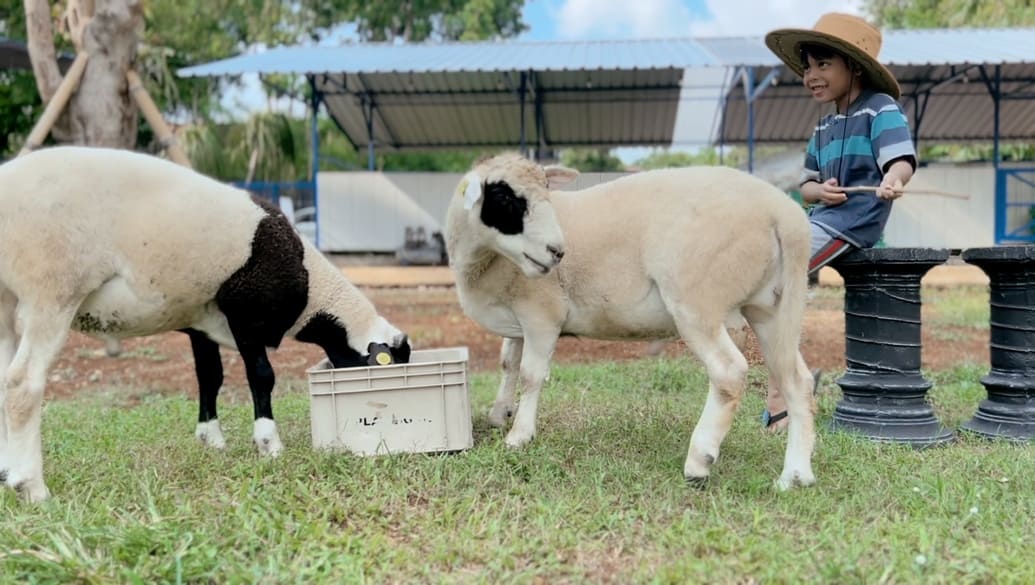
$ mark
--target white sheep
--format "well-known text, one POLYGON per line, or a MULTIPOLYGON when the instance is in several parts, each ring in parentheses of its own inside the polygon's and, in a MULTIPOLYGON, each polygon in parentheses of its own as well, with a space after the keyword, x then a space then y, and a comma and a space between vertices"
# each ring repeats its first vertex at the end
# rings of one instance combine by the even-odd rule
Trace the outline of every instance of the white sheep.
POLYGON ((113 348, 117 339, 180 330, 190 335, 199 385, 200 405, 196 437, 216 448, 226 445, 217 417, 216 400, 223 378, 219 345, 237 349, 242 357, 253 399, 255 417, 253 437, 260 452, 274 457, 283 449, 270 407, 274 376, 266 348, 278 346, 285 335, 322 346, 335 368, 367 364, 372 352, 382 360, 408 361, 410 349, 407 337, 378 314, 373 305, 339 270, 293 229, 280 210, 245 193, 172 163, 142 154, 100 148, 60 147, 35 152, 0 166, 0 403, 6 416, 0 416, 0 476, 32 502, 48 496, 42 473, 40 414, 47 371, 61 350, 71 328, 104 340, 113 348))
POLYGON ((809 229, 803 211, 780 190, 743 172, 723 167, 698 167, 643 172, 576 192, 552 191, 548 187, 572 180, 577 172, 560 167, 543 167, 511 153, 478 162, 462 181, 447 211, 446 241, 464 313, 504 339, 501 354, 503 377, 488 421, 501 429, 513 413, 513 424, 505 440, 512 448, 524 445, 535 436, 538 398, 559 335, 621 340, 681 337, 706 368, 710 381, 706 405, 691 438, 683 473, 689 482, 707 478, 743 393, 748 365, 723 325, 744 317, 756 333, 774 385, 784 390, 790 419, 784 469, 776 485, 782 489, 813 483, 814 407, 811 391, 812 377, 798 350, 806 296, 809 229), (524 388, 515 414, 518 373, 524 388))

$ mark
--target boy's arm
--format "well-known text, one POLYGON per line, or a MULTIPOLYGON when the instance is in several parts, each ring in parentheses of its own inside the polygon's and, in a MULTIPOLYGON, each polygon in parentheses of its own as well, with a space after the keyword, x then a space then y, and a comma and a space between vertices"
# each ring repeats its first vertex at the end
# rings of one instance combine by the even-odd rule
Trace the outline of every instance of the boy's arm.
POLYGON ((899 158, 891 163, 887 168, 877 193, 878 197, 889 201, 901 197, 903 188, 909 181, 913 175, 914 171, 914 167, 912 161, 905 158, 899 158))
POLYGON ((800 190, 804 202, 811 204, 822 202, 829 206, 840 204, 847 200, 847 196, 837 184, 836 178, 832 178, 823 183, 820 183, 814 180, 807 181, 801 185, 800 190))

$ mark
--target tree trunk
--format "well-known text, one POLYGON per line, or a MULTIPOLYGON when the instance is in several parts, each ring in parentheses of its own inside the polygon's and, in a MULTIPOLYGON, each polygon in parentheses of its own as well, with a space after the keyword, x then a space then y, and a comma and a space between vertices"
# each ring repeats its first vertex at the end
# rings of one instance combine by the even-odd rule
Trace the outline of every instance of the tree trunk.
MULTIPOLYGON (((50 6, 48 0, 24 0, 27 46, 39 95, 44 103, 50 102, 62 80, 56 56, 50 6)), ((68 116, 62 115, 51 130, 58 141, 68 141, 68 116)))
MULTIPOLYGON (((90 54, 90 58, 77 92, 73 95, 64 114, 53 131, 55 139, 60 142, 131 149, 135 146, 139 113, 129 94, 126 73, 135 63, 138 35, 143 23, 143 11, 140 0, 95 0, 95 13, 83 32, 82 49, 90 54)), ((51 98, 60 80, 55 55, 48 0, 24 0, 28 25, 29 50, 41 97, 46 101, 51 98)))

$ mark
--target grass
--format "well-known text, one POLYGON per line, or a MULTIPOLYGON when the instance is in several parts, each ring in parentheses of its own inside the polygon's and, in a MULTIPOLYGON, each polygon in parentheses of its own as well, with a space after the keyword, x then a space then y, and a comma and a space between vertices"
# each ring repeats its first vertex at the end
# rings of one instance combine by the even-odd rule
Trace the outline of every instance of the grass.
POLYGON ((988 286, 953 286, 951 287, 925 287, 922 292, 924 305, 933 308, 931 316, 930 325, 936 327, 941 326, 958 327, 971 329, 988 330, 990 314, 988 286))
MULTIPOLYGON (((916 583, 1035 582, 1035 565, 1030 562, 1035 512, 1035 476, 1030 445, 1003 444, 966 437, 947 447, 918 451, 899 446, 874 444, 825 430, 839 393, 829 377, 821 392, 820 437, 814 463, 820 483, 813 488, 780 494, 771 487, 782 466, 784 437, 764 435, 758 422, 764 378, 758 371, 708 486, 702 490, 687 487, 680 474, 689 436, 704 399, 702 371, 685 360, 646 360, 630 363, 555 367, 541 403, 538 438, 521 452, 509 450, 485 419, 498 376, 475 375, 471 387, 475 411, 475 448, 460 454, 363 458, 311 450, 305 384, 296 382, 278 393, 275 405, 286 450, 278 460, 259 459, 250 445, 252 407, 243 393, 231 394, 222 410, 229 448, 223 453, 203 449, 192 437, 195 403, 183 399, 147 397, 136 406, 113 408, 114 390, 76 401, 48 403, 44 416, 45 471, 54 498, 39 507, 19 504, 11 490, 0 491, 0 582, 7 583, 803 583, 916 583)), ((954 428, 969 417, 984 394, 978 366, 933 373, 931 399, 942 422, 954 428)))

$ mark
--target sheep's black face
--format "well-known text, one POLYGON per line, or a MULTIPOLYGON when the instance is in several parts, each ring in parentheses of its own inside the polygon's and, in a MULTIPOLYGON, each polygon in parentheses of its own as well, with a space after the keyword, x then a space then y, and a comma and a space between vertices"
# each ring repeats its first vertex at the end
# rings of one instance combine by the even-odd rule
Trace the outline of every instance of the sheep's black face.
POLYGON ((528 202, 526 198, 516 195, 510 185, 504 181, 487 183, 483 187, 483 199, 480 218, 485 225, 495 229, 506 235, 516 235, 522 233, 524 229, 524 220, 528 213, 528 202))
POLYGON ((404 337, 398 347, 393 347, 386 344, 376 343, 370 343, 367 349, 368 355, 367 360, 367 365, 379 365, 404 364, 409 362, 411 352, 411 348, 408 342, 408 338, 404 337))

